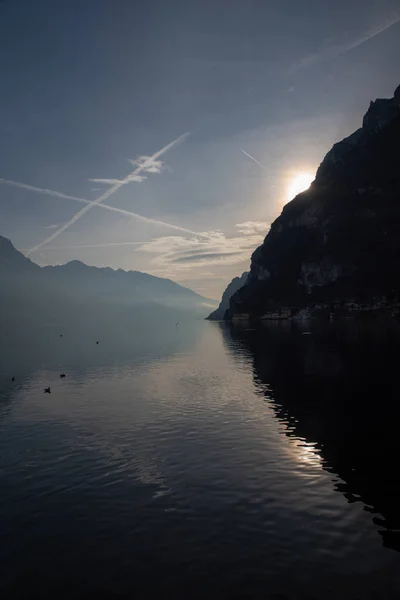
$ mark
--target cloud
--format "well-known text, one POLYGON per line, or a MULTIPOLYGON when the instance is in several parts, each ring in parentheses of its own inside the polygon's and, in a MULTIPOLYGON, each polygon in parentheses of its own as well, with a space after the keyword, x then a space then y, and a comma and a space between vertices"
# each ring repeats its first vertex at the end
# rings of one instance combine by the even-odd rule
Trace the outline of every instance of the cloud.
POLYGON ((161 173, 164 168, 163 161, 155 159, 152 156, 141 156, 134 160, 128 158, 128 162, 141 168, 144 172, 151 173, 161 173))
POLYGON ((259 221, 249 221, 241 223, 235 225, 239 232, 245 235, 253 235, 262 234, 266 235, 268 231, 270 226, 268 223, 259 221))
POLYGON ((215 260, 224 259, 235 256, 241 255, 240 251, 236 252, 232 252, 228 253, 227 252, 215 253, 201 253, 190 256, 184 256, 173 259, 171 259, 171 262, 179 263, 190 262, 195 262, 202 261, 211 262, 209 261, 215 262, 215 260))
POLYGON ((231 265, 250 260, 250 256, 257 246, 263 242, 268 225, 262 222, 249 222, 237 225, 239 235, 228 237, 220 231, 202 232, 203 237, 164 236, 145 243, 138 247, 137 251, 146 252, 154 255, 150 262, 155 268, 160 267, 175 273, 194 268, 222 264, 231 265))
POLYGON ((131 182, 132 178, 140 174, 147 166, 151 166, 162 155, 168 151, 173 147, 181 143, 186 140, 189 134, 185 133, 174 140, 149 157, 133 170, 128 176, 114 184, 105 192, 75 214, 71 219, 58 229, 50 236, 29 250, 26 254, 28 256, 50 242, 55 239, 75 223, 93 207, 100 204, 106 200, 112 195, 116 193, 122 186, 131 182))
MULTIPOLYGON (((147 177, 145 176, 133 174, 129 177, 129 182, 136 182, 140 183, 147 179, 147 177)), ((149 170, 148 172, 150 172, 149 170)))
POLYGON ((163 161, 156 159, 152 156, 143 155, 138 157, 137 159, 128 159, 128 162, 137 167, 133 173, 123 180, 108 178, 91 178, 87 180, 94 183, 99 183, 112 186, 119 184, 123 185, 127 183, 134 182, 141 183, 148 178, 144 175, 139 175, 138 172, 157 174, 161 173, 164 169, 163 161))
MULTIPOLYGON (((94 205, 98 208, 118 213, 127 216, 129 216, 139 221, 154 225, 168 228, 202 237, 204 235, 195 231, 159 220, 146 217, 137 213, 102 203, 94 205)), ((10 180, 0 178, 0 184, 4 184, 13 187, 15 187, 36 193, 58 198, 70 200, 88 205, 92 204, 90 200, 79 197, 68 195, 58 191, 45 188, 41 188, 27 184, 10 180)))
POLYGON ((55 229, 60 226, 57 224, 52 224, 45 227, 48 229, 55 229))

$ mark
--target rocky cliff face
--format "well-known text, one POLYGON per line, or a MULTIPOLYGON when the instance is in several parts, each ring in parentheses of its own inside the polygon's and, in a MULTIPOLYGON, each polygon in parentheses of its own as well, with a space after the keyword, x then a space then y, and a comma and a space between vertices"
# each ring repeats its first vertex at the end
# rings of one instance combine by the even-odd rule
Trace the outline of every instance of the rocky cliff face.
POLYGON ((237 277, 232 280, 223 293, 221 301, 217 309, 208 316, 206 320, 212 320, 216 321, 224 319, 225 313, 229 308, 229 303, 232 296, 236 292, 244 285, 249 274, 248 272, 244 272, 240 277, 237 277))
POLYGON ((262 245, 252 254, 250 274, 245 285, 232 296, 227 318, 246 316, 257 318, 268 312, 290 307, 294 312, 302 308, 335 303, 397 303, 400 298, 400 85, 391 99, 379 99, 372 103, 364 117, 362 127, 349 137, 335 145, 321 163, 312 186, 285 206, 280 216, 273 224, 262 245))

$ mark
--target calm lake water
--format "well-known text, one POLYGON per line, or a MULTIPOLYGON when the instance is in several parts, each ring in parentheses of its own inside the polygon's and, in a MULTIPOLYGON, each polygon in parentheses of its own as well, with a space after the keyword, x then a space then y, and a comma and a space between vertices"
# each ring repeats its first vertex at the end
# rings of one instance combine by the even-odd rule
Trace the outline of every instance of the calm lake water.
POLYGON ((399 598, 400 588, 400 397, 399 393, 400 335, 393 328, 345 325, 308 330, 283 323, 254 330, 201 322, 173 327, 138 340, 133 332, 92 334, 76 328, 63 330, 63 338, 55 328, 30 334, 22 341, 0 341, 0 597, 78 598, 82 597, 261 598, 399 598), (51 386, 51 395, 42 393, 45 386, 51 386))

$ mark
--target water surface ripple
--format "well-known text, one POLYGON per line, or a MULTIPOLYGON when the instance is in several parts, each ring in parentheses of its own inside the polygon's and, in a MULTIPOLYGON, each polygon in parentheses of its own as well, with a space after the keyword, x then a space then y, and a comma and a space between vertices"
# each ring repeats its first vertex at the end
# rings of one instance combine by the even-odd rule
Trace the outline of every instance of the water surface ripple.
POLYGON ((142 353, 139 345, 122 350, 106 339, 98 346, 77 340, 78 332, 48 338, 49 351, 36 350, 19 358, 8 348, 1 348, 0 399, 0 591, 3 597, 141 597, 181 597, 346 598, 399 597, 400 489, 398 434, 399 413, 397 372, 400 347, 396 332, 363 328, 325 328, 304 336, 300 327, 271 326, 253 330, 201 323, 189 329, 171 330, 171 342, 161 348, 156 338, 142 353), (52 394, 42 394, 45 386, 51 386, 52 394))

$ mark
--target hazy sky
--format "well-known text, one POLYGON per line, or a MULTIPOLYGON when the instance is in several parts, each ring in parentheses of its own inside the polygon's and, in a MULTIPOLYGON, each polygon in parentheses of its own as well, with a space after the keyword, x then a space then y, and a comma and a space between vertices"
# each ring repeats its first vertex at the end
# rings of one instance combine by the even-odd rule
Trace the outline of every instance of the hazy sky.
POLYGON ((17 248, 28 250, 55 236, 29 256, 41 265, 79 259, 92 265, 139 270, 171 278, 207 296, 218 298, 230 279, 248 268, 250 256, 288 199, 288 190, 296 175, 314 172, 331 145, 358 128, 371 99, 391 96, 400 81, 400 0, 149 0, 1 0, 0 5, 0 179, 0 234, 11 238, 17 248), (6 184, 5 180, 54 191, 54 195, 6 184), (85 203, 98 200, 98 206, 85 203))

